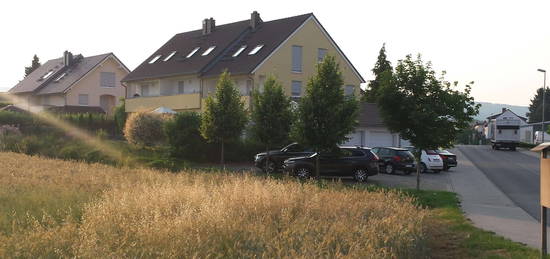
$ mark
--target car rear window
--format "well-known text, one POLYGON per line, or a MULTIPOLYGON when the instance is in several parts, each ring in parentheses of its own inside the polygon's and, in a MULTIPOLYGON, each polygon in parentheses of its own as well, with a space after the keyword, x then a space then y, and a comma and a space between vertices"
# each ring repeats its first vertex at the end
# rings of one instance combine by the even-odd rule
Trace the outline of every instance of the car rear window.
POLYGON ((413 156, 410 151, 397 151, 397 155, 401 157, 413 157, 413 156))

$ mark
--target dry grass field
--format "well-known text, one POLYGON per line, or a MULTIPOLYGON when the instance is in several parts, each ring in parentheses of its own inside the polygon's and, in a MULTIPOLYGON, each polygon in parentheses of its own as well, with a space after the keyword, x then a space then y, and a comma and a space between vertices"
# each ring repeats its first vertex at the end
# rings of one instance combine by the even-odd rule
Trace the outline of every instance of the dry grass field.
POLYGON ((234 174, 195 172, 168 173, 144 169, 124 169, 97 164, 89 164, 41 158, 12 153, 0 153, 0 254, 0 258, 76 257, 87 258, 220 258, 284 257, 289 258, 414 258, 425 257, 427 253, 427 239, 424 225, 430 211, 416 207, 413 200, 396 192, 366 190, 350 188, 337 183, 324 185, 313 183, 302 183, 292 180, 269 179, 248 174, 234 174))

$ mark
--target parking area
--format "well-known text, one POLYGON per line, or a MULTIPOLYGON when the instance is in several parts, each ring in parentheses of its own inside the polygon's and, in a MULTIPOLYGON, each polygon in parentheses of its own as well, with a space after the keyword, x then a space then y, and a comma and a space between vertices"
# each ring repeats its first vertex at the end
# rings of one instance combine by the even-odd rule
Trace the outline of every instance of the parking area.
MULTIPOLYGON (((396 172, 398 173, 392 175, 381 173, 377 175, 370 177, 367 182, 368 184, 372 184, 389 187, 416 188, 416 172, 409 175, 404 175, 400 172, 396 172)), ((453 173, 455 169, 451 168, 449 171, 445 171, 438 173, 426 172, 428 173, 422 173, 420 177, 421 177, 420 185, 421 189, 453 191, 453 190, 449 174, 453 173)))

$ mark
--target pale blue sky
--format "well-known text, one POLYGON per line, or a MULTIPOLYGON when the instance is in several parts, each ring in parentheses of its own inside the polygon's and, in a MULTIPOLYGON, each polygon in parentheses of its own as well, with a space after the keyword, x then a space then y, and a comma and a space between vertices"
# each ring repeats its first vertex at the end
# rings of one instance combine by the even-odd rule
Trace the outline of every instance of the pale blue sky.
POLYGON ((200 28, 202 19, 212 17, 220 24, 248 19, 252 10, 257 10, 265 21, 306 13, 313 12, 360 72, 368 80, 372 78, 371 70, 382 43, 386 41, 389 59, 394 63, 409 53, 422 53, 425 60, 431 60, 436 70, 446 70, 448 79, 462 82, 475 81, 472 93, 476 100, 521 105, 528 105, 536 88, 542 86, 542 74, 535 70, 540 67, 550 71, 550 1, 342 1, 180 1, 102 1, 1 1, 0 6, 0 31, 2 38, 0 53, 0 91, 5 91, 22 79, 25 66, 29 65, 33 55, 37 53, 42 62, 60 56, 65 49, 88 56, 112 51, 132 70, 174 34, 200 28))

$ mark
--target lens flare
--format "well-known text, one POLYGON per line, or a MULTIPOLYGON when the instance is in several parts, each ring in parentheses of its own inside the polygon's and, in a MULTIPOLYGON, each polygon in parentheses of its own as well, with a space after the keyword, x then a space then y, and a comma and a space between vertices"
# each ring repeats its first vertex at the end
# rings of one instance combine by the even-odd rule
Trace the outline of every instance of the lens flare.
POLYGON ((23 107, 26 105, 18 105, 27 102, 23 99, 11 94, 4 94, 0 96, 7 99, 17 107, 27 111, 34 116, 47 123, 55 127, 64 131, 68 135, 76 138, 82 141, 88 145, 98 149, 102 153, 119 162, 125 162, 125 156, 118 148, 107 142, 102 140, 95 136, 69 123, 58 118, 52 114, 46 111, 36 111, 32 109, 27 105, 27 108, 23 107))

